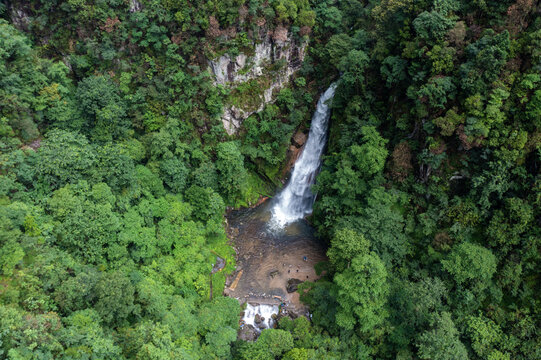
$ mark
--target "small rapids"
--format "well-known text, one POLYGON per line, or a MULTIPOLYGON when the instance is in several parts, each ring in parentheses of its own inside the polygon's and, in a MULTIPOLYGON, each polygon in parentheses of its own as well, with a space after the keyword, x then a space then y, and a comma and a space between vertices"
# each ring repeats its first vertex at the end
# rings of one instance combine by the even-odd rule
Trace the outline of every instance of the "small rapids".
POLYGON ((253 305, 247 302, 247 306, 244 313, 243 321, 245 325, 251 325, 259 332, 264 329, 268 328, 272 328, 274 324, 274 320, 272 318, 272 314, 277 315, 279 311, 278 305, 253 305))
POLYGON ((326 144, 328 123, 331 113, 330 102, 334 95, 336 88, 336 83, 333 83, 321 96, 317 104, 316 110, 313 116, 307 142, 303 151, 300 157, 295 164, 290 180, 288 184, 277 197, 277 201, 272 211, 271 227, 282 229, 286 225, 302 218, 311 213, 315 197, 311 190, 321 163, 321 156, 326 144))

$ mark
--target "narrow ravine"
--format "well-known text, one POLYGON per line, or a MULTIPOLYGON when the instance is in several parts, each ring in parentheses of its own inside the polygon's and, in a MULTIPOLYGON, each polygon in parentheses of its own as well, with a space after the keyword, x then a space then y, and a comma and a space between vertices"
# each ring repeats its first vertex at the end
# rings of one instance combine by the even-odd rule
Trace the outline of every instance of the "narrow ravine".
POLYGON ((228 219, 228 231, 237 252, 237 270, 228 280, 225 291, 226 295, 237 298, 242 303, 248 303, 241 324, 242 329, 257 333, 273 324, 272 318, 281 310, 296 315, 307 315, 307 310, 300 301, 296 288, 297 284, 318 279, 314 267, 319 262, 326 260, 325 247, 315 236, 312 227, 304 218, 311 213, 316 194, 311 191, 321 164, 321 156, 326 145, 328 125, 331 111, 330 103, 334 95, 336 87, 335 82, 321 95, 312 119, 309 135, 302 153, 295 164, 289 181, 282 191, 273 199, 253 209, 244 209, 231 213, 228 219))

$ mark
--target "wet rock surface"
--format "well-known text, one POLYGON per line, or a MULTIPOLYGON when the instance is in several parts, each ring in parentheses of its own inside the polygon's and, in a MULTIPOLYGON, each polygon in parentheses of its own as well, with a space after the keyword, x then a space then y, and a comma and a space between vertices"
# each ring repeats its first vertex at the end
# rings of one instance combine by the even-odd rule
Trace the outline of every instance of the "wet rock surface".
POLYGON ((295 146, 295 147, 299 148, 303 146, 305 143, 308 137, 308 135, 300 131, 298 131, 293 137, 293 142, 295 146))
POLYGON ((255 341, 257 338, 259 334, 255 327, 251 325, 243 325, 239 331, 238 334, 238 338, 245 341, 255 341))
POLYGON ((242 303, 246 302, 264 304, 281 305, 281 314, 306 314, 306 308, 300 301, 299 294, 294 291, 288 293, 288 280, 293 279, 300 281, 314 281, 319 278, 315 272, 314 265, 327 259, 325 254, 326 250, 325 245, 316 239, 313 230, 308 223, 304 220, 292 224, 281 231, 275 231, 269 228, 270 209, 274 204, 270 199, 257 208, 231 212, 228 216, 228 234, 237 253, 237 271, 228 278, 225 294, 238 299, 242 303))
POLYGON ((220 256, 216 256, 216 260, 213 266, 212 272, 213 274, 222 270, 226 265, 226 261, 222 258, 220 256))
POLYGON ((288 293, 293 293, 297 291, 298 287, 303 281, 298 279, 292 278, 287 281, 287 287, 286 289, 288 293))

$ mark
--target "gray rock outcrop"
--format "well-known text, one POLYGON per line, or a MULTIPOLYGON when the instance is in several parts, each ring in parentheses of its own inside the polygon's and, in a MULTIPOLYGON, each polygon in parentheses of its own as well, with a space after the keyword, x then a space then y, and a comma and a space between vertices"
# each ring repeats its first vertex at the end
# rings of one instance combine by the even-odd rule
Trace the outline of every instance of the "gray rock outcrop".
POLYGON ((235 56, 225 54, 208 61, 210 72, 215 76, 215 84, 224 86, 234 91, 238 86, 251 81, 255 81, 259 84, 258 91, 250 91, 246 96, 253 97, 246 103, 229 103, 224 106, 222 120, 224 127, 230 135, 235 133, 247 117, 254 113, 261 111, 265 105, 275 100, 277 92, 287 84, 290 78, 300 67, 304 59, 307 43, 294 40, 292 35, 284 28, 276 29, 273 33, 262 28, 253 45, 253 52, 241 53, 235 56))

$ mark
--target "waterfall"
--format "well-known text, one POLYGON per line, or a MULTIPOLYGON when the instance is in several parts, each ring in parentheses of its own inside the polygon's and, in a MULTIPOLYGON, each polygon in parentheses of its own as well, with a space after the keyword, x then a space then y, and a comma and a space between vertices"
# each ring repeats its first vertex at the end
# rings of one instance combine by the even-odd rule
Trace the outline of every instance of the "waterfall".
POLYGON ((322 153, 326 143, 328 123, 331 111, 329 104, 333 97, 336 89, 336 83, 333 83, 321 96, 317 104, 316 110, 313 116, 308 138, 303 151, 300 157, 296 162, 289 182, 287 185, 277 197, 277 202, 272 210, 272 218, 271 223, 276 225, 281 228, 288 224, 304 217, 312 212, 313 203, 316 195, 312 193, 311 189, 320 166, 322 153))
POLYGON ((246 325, 251 325, 259 332, 263 329, 268 328, 272 328, 274 324, 274 320, 272 318, 273 315, 277 315, 279 311, 278 305, 254 305, 247 303, 246 311, 245 309, 244 313, 243 322, 246 325))

